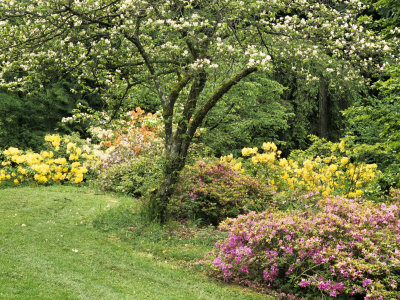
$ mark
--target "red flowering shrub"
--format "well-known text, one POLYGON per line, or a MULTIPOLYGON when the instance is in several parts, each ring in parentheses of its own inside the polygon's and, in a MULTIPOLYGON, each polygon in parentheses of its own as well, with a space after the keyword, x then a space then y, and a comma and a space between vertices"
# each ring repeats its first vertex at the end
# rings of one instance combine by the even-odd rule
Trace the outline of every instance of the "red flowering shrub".
POLYGON ((331 198, 319 202, 320 211, 314 215, 309 212, 278 212, 266 211, 260 214, 254 213, 225 221, 220 227, 229 232, 229 237, 224 241, 217 244, 211 260, 207 261, 212 267, 217 275, 228 281, 237 281, 241 283, 281 289, 282 293, 294 293, 307 297, 321 297, 321 293, 334 297, 341 295, 348 297, 354 295, 363 296, 367 299, 400 299, 400 205, 374 205, 370 203, 360 204, 352 200, 341 198, 331 198))
POLYGON ((242 174, 226 163, 216 162, 207 163, 203 161, 199 161, 193 166, 187 167, 182 173, 180 181, 177 186, 175 193, 169 203, 169 214, 176 219, 196 219, 208 224, 217 224, 228 217, 235 217, 241 214, 256 211, 260 212, 270 206, 272 197, 270 190, 257 179, 247 175, 242 174))

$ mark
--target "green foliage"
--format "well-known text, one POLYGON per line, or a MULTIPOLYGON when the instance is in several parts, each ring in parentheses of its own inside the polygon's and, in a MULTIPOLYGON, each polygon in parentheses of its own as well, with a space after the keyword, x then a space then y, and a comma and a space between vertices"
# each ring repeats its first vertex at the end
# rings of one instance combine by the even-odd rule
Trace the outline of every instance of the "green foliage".
POLYGON ((257 145, 261 145, 264 140, 271 140, 278 144, 283 144, 282 138, 289 127, 288 120, 294 116, 289 107, 279 99, 283 92, 283 87, 278 83, 270 79, 264 74, 256 74, 244 80, 234 87, 225 101, 222 101, 211 111, 204 124, 205 132, 200 138, 205 144, 211 148, 216 156, 225 155, 231 153, 238 155, 243 146, 257 145))
POLYGON ((13 146, 20 148, 27 148, 40 149, 41 147, 44 135, 53 128, 48 128, 43 120, 50 114, 40 104, 33 101, 26 101, 16 95, 4 92, 0 94, 0 143, 4 149, 13 146))
MULTIPOLYGON (((165 155, 169 160, 171 168, 165 168, 165 183, 171 193, 178 174, 184 166, 189 147, 198 134, 197 130, 213 107, 232 94, 246 104, 237 108, 240 113, 215 137, 220 140, 228 133, 234 132, 226 146, 213 139, 215 153, 222 153, 229 150, 237 151, 240 147, 269 138, 289 148, 306 148, 306 135, 311 132, 335 140, 340 134, 341 121, 338 112, 360 98, 369 82, 380 77, 385 68, 384 59, 395 59, 390 46, 382 37, 367 29, 373 18, 362 15, 366 7, 361 0, 338 3, 334 1, 268 1, 237 0, 225 1, 223 5, 214 1, 137 1, 95 1, 33 0, 28 3, 18 0, 4 2, 0 7, 0 84, 18 91, 28 91, 35 87, 48 85, 50 73, 59 79, 67 74, 73 77, 90 92, 101 92, 102 98, 108 100, 116 113, 126 100, 141 101, 154 111, 161 103, 164 126, 165 155), (247 77, 258 72, 263 74, 255 80, 243 84, 244 94, 231 89, 247 77), (243 114, 249 103, 263 108, 243 114), (287 87, 281 101, 271 94, 282 94, 282 86, 287 87), (150 105, 157 94, 158 101, 150 105)), ((218 110, 218 115, 207 126, 211 130, 231 106, 226 105, 218 110)), ((160 190, 160 203, 167 203, 169 195, 160 190)))
MULTIPOLYGON (((103 163, 103 169, 96 182, 100 188, 106 191, 112 191, 127 194, 136 197, 142 197, 157 187, 162 176, 162 164, 163 160, 161 156, 149 156, 143 155, 141 156, 134 157, 127 161, 124 161, 118 164, 111 164, 103 163)), ((117 153, 116 155, 123 155, 122 151, 117 153)))
POLYGON ((388 194, 391 186, 395 187, 400 184, 399 172, 400 168, 400 101, 400 67, 394 66, 389 69, 389 80, 376 82, 375 86, 380 92, 379 98, 374 99, 364 105, 351 107, 344 112, 348 124, 347 129, 348 133, 355 136, 354 141, 358 143, 357 148, 357 158, 361 160, 375 162, 383 173, 376 178, 374 186, 367 192, 367 196, 371 198, 380 198, 384 195, 388 194))
POLYGON ((43 137, 48 133, 52 133, 56 132, 70 134, 74 131, 79 131, 85 138, 85 127, 80 124, 73 126, 67 126, 60 122, 62 118, 70 116, 73 110, 79 102, 88 105, 99 110, 101 102, 99 98, 94 95, 90 96, 83 93, 72 93, 72 89, 78 89, 77 85, 68 80, 64 80, 59 82, 52 84, 42 91, 38 91, 30 94, 15 93, 5 90, 0 93, 0 143, 4 149, 11 146, 23 149, 32 149, 36 151, 41 150, 43 137))
POLYGON ((217 224, 221 221, 229 217, 235 217, 241 214, 251 211, 262 211, 271 205, 271 191, 264 185, 255 178, 240 173, 234 170, 230 165, 216 161, 211 162, 199 161, 193 166, 188 166, 183 172, 180 180, 176 187, 176 191, 169 203, 169 213, 172 218, 177 219, 185 219, 198 220, 204 224, 217 224))

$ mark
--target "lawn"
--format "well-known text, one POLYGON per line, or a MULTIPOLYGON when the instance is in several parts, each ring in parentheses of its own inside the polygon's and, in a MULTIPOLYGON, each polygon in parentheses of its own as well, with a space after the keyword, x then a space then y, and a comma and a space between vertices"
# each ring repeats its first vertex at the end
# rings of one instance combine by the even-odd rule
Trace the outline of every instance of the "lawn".
POLYGON ((156 225, 146 226, 136 220, 131 205, 134 200, 129 198, 97 193, 87 188, 61 186, 29 187, 0 189, 0 298, 11 299, 265 299, 266 296, 250 291, 244 291, 239 287, 222 283, 205 276, 202 268, 196 263, 218 237, 213 231, 205 229, 201 230, 187 229, 183 231, 178 226, 167 230, 156 225))

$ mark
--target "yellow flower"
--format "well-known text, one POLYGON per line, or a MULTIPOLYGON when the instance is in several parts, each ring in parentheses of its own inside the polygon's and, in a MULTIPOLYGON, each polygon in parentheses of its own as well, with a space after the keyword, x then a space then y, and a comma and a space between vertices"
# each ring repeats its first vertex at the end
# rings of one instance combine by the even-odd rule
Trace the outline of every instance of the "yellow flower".
POLYGON ((343 157, 341 160, 341 166, 343 166, 347 164, 349 160, 349 158, 347 157, 343 157))
POLYGON ((83 176, 84 175, 80 174, 79 175, 78 174, 74 180, 74 183, 79 183, 83 181, 83 176))
POLYGON ((354 198, 356 195, 357 194, 353 192, 349 192, 348 195, 349 198, 354 198))
POLYGON ((341 151, 342 153, 345 152, 345 141, 343 140, 339 143, 338 147, 339 146, 340 153, 341 151))
POLYGON ((79 156, 81 155, 82 151, 80 148, 76 148, 75 151, 76 155, 79 156))
POLYGON ((284 167, 288 166, 288 162, 286 158, 283 158, 279 160, 279 166, 284 167))
POLYGON ((241 170, 242 166, 242 163, 240 162, 236 163, 233 167, 233 169, 239 171, 237 170, 241 170))
POLYGON ((326 190, 322 192, 322 196, 327 197, 325 196, 329 196, 329 191, 326 191, 326 190))
POLYGON ((65 178, 65 173, 63 176, 63 174, 59 172, 55 174, 52 179, 55 181, 61 180, 65 178))
POLYGON ((262 163, 273 162, 275 159, 275 153, 271 152, 272 153, 268 153, 258 154, 256 156, 258 161, 262 163))
POLYGON ((39 182, 45 183, 49 180, 46 178, 47 177, 40 174, 35 174, 34 177, 35 180, 39 182))
POLYGON ((13 147, 9 147, 6 151, 5 149, 3 153, 8 156, 18 155, 20 151, 18 148, 13 147))
POLYGON ((18 179, 14 179, 14 183, 16 184, 20 184, 19 183, 18 179))
POLYGON ((68 154, 71 150, 72 149, 76 148, 76 144, 71 142, 67 144, 67 152, 68 154))
POLYGON ((62 158, 58 158, 54 160, 55 165, 56 164, 58 164, 62 165, 67 163, 67 161, 64 157, 62 158))
POLYGON ((18 167, 17 170, 20 174, 25 175, 27 174, 27 170, 21 167, 18 167))
POLYGON ((223 156, 219 159, 224 162, 229 162, 233 160, 233 154, 230 154, 226 156, 223 156))
POLYGON ((61 137, 57 134, 53 134, 55 135, 49 135, 45 136, 45 141, 51 142, 51 143, 57 152, 59 149, 59 148, 61 141, 61 137))
POLYGON ((305 168, 305 169, 309 171, 313 169, 313 165, 311 160, 306 160, 306 162, 305 160, 303 164, 305 168))
POLYGON ((25 156, 23 155, 13 155, 11 158, 12 161, 18 164, 20 164, 24 162, 25 160, 25 156))
POLYGON ((266 142, 268 143, 263 143, 262 147, 264 151, 273 151, 273 152, 277 151, 277 146, 272 142, 266 142))
POLYGON ((79 158, 79 156, 72 154, 70 154, 69 159, 70 161, 74 160, 78 160, 79 158))
POLYGON ((79 166, 80 166, 80 162, 74 162, 70 165, 74 168, 75 168, 79 166))
POLYGON ((254 148, 243 148, 242 151, 242 155, 244 156, 248 156, 254 154, 256 154, 258 152, 258 148, 256 147, 254 148))

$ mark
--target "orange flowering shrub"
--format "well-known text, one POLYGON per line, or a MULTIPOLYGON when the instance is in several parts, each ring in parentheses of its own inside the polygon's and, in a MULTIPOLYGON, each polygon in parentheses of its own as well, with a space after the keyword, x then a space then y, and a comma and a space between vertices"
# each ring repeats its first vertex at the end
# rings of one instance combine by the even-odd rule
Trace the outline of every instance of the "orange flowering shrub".
POLYGON ((157 163, 162 156, 163 149, 163 144, 160 135, 163 123, 161 118, 154 114, 146 112, 138 107, 136 110, 126 113, 126 119, 115 121, 111 124, 107 124, 107 129, 99 127, 92 127, 90 131, 100 142, 98 146, 100 155, 100 172, 98 180, 102 189, 112 191, 116 191, 131 194, 137 196, 143 195, 150 186, 147 186, 147 181, 157 182, 149 179, 160 175, 157 169, 161 169, 157 163))
POLYGON ((100 139, 100 145, 107 149, 107 148, 120 146, 131 148, 135 153, 139 154, 148 146, 156 140, 159 140, 159 134, 161 130, 162 120, 156 115, 151 113, 147 113, 137 106, 136 110, 131 111, 126 114, 124 119, 118 120, 111 123, 105 128, 107 126, 99 127, 91 127, 89 130, 95 138, 100 139))

